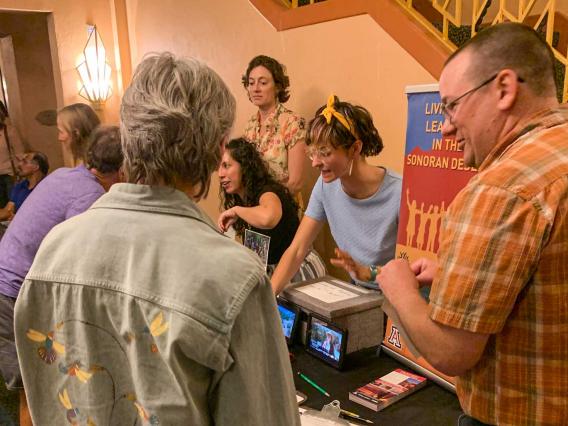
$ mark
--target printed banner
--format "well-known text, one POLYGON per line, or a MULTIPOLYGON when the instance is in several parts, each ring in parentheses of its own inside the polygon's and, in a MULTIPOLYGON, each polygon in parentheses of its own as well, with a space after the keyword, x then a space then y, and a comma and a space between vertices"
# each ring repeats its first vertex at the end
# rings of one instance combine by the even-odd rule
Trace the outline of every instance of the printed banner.
MULTIPOLYGON (((408 98, 408 114, 405 156, 396 257, 407 259, 411 262, 421 257, 435 258, 439 246, 442 218, 452 200, 475 173, 475 169, 469 168, 464 165, 462 153, 453 138, 443 138, 441 132, 444 117, 441 111, 441 102, 438 91, 437 85, 407 87, 406 91, 408 98)), ((408 346, 404 341, 404 333, 388 319, 383 346, 395 352, 410 363, 419 365, 433 374, 453 383, 452 379, 438 372, 408 346)))

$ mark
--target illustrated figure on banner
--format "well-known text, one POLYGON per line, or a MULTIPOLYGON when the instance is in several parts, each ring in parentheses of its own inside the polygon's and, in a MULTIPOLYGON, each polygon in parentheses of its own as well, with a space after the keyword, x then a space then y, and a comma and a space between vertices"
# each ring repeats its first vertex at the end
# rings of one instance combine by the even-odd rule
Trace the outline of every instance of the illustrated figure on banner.
POLYGON ((416 200, 412 200, 410 203, 410 191, 407 187, 406 193, 406 197, 408 209, 408 218, 406 230, 406 246, 412 246, 412 242, 414 238, 415 230, 416 230, 415 226, 417 211, 416 204, 416 200))
POLYGON ((424 210, 425 206, 423 201, 418 209, 417 207, 417 200, 410 200, 410 191, 407 187, 406 194, 406 200, 408 208, 408 217, 406 229, 406 246, 413 247, 434 253, 437 242, 439 245, 439 231, 442 218, 445 212, 445 204, 443 201, 441 205, 431 204, 426 212, 424 210), (418 218, 418 232, 416 233, 416 221, 418 218), (413 243, 416 234, 416 243, 413 243))
POLYGON ((424 213, 424 202, 422 202, 419 211, 419 225, 417 237, 416 242, 416 247, 421 250, 423 250, 425 233, 426 225, 426 221, 427 215, 431 212, 432 206, 430 206, 430 210, 426 213, 424 213))
POLYGON ((429 220, 430 222, 428 230, 428 238, 426 247, 426 251, 435 252, 435 243, 439 241, 440 236, 439 231, 440 227, 440 223, 445 211, 444 201, 442 201, 441 209, 438 205, 431 206, 429 211, 433 209, 433 211, 426 216, 425 221, 429 220))

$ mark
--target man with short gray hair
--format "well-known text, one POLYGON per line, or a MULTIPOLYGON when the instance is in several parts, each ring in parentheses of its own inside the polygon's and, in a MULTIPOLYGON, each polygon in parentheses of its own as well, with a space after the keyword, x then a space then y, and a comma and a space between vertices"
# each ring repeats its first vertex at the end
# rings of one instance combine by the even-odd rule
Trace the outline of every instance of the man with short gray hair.
POLYGON ((299 425, 299 418, 290 363, 271 286, 256 255, 223 235, 195 203, 209 190, 211 174, 218 167, 222 147, 234 122, 235 100, 219 76, 204 64, 165 53, 146 57, 138 67, 123 98, 121 108, 121 129, 126 183, 116 184, 86 212, 58 226, 45 239, 17 299, 15 311, 18 354, 32 417, 35 424, 62 424, 68 421, 84 424, 215 425, 299 425))
POLYGON ((550 48, 532 28, 516 23, 504 23, 483 30, 448 59, 440 79, 440 92, 445 113, 443 135, 455 137, 467 165, 477 167, 479 172, 456 197, 447 211, 437 263, 422 258, 410 265, 404 260, 393 260, 383 268, 377 279, 387 299, 391 302, 411 340, 427 361, 443 373, 457 377, 456 389, 464 412, 459 425, 564 425, 568 416, 568 152, 568 108, 558 104, 554 79, 554 57, 550 48), (429 304, 419 296, 418 286, 432 284, 429 304))

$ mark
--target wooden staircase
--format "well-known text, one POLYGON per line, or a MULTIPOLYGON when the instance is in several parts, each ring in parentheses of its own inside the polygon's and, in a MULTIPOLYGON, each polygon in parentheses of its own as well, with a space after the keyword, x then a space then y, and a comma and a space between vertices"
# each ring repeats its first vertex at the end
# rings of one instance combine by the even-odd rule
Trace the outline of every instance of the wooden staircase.
POLYGON ((523 22, 534 27, 551 46, 556 58, 556 75, 558 90, 558 99, 568 102, 568 80, 565 76, 568 68, 568 18, 556 10, 554 0, 537 3, 533 0, 517 0, 516 10, 511 11, 504 0, 321 0, 249 0, 279 32, 285 30, 358 15, 367 14, 373 19, 405 50, 412 56, 435 78, 439 78, 445 60, 451 53, 484 27, 504 21, 512 21, 523 22))
POLYGON ((287 7, 282 0, 250 0, 251 4, 279 31, 360 15, 367 14, 381 26, 400 46, 408 52, 435 78, 439 78, 445 60, 452 51, 449 45, 445 45, 437 40, 435 36, 423 27, 394 0, 327 0, 296 8, 287 7))

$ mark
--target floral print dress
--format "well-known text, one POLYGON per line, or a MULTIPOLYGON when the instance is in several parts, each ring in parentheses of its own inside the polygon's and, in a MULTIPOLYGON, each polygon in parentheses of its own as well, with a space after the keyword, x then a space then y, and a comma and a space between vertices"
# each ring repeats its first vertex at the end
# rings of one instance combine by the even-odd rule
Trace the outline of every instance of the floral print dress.
POLYGON ((298 143, 304 141, 306 136, 305 123, 303 118, 284 107, 282 104, 278 103, 274 112, 270 114, 261 126, 259 112, 255 113, 248 121, 244 132, 244 137, 250 142, 255 144, 258 151, 267 163, 271 172, 280 183, 286 185, 289 177, 288 164, 288 151, 298 143))

